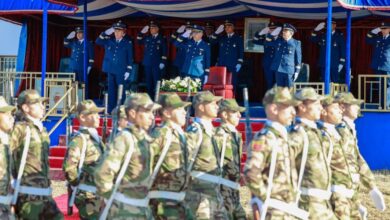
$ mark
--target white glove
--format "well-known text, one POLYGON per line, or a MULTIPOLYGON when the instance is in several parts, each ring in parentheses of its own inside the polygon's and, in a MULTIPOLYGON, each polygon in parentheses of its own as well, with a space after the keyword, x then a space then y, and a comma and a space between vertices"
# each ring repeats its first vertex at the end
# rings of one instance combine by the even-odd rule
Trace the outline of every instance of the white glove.
POLYGON ((87 69, 87 74, 89 75, 91 68, 91 66, 88 66, 87 69))
POLYGON ((293 81, 295 82, 297 79, 299 74, 297 73, 299 72, 295 72, 293 76, 293 81))
POLYGON ((186 27, 187 26, 183 25, 179 27, 176 32, 179 33, 183 33, 185 31, 186 27))
POLYGON ((378 27, 372 30, 370 31, 374 34, 377 34, 382 30, 378 27))
POLYGON ((224 25, 220 25, 215 32, 215 34, 219 34, 223 32, 224 30, 224 25))
POLYGON ((110 28, 104 31, 106 32, 103 32, 107 35, 111 35, 111 34, 115 32, 113 31, 115 31, 113 27, 110 28))
POLYGON ((262 29, 259 34, 260 36, 263 35, 267 34, 269 31, 270 30, 269 27, 266 27, 262 29))
POLYGON ((141 31, 142 34, 144 34, 148 32, 149 28, 149 26, 144 26, 142 30, 141 31))
POLYGON ((125 72, 124 76, 124 80, 127 80, 129 78, 130 74, 129 72, 125 72))
POLYGON ((236 68, 236 72, 239 72, 241 68, 241 64, 237 64, 235 68, 236 68))
POLYGON ((208 80, 208 75, 205 75, 204 78, 204 83, 202 84, 206 84, 208 80))
POLYGON ((71 31, 73 32, 69 32, 71 33, 65 38, 69 39, 73 39, 74 38, 76 33, 74 32, 76 31, 71 31))
POLYGON ((161 70, 165 67, 164 63, 160 63, 159 66, 160 70, 161 70))
POLYGON ((342 70, 343 66, 344 65, 340 64, 338 66, 338 72, 340 72, 342 70))
POLYGON ((370 195, 373 202, 375 206, 378 210, 383 211, 386 209, 386 205, 385 204, 383 194, 378 190, 379 189, 375 187, 370 191, 370 195))
POLYGON ((192 31, 193 30, 188 29, 190 30, 186 30, 182 35, 182 37, 187 38, 189 37, 192 31))
POLYGON ((274 29, 271 33, 272 36, 278 36, 282 29, 281 27, 278 27, 274 29))
POLYGON ((319 31, 323 29, 324 29, 325 25, 325 22, 323 22, 319 23, 315 28, 314 31, 319 31))
POLYGON ((358 209, 361 216, 362 220, 367 220, 367 216, 368 212, 367 213, 367 208, 362 205, 359 205, 359 209, 358 209))

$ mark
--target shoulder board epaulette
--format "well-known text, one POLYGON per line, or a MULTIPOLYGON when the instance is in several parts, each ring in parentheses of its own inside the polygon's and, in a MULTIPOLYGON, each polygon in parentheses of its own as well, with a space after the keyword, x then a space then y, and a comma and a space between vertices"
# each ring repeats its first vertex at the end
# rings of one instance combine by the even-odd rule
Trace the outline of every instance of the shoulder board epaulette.
POLYGON ((254 138, 260 138, 258 137, 262 136, 266 135, 269 131, 269 129, 265 128, 262 129, 258 132, 255 134, 254 138))
POLYGON ((193 124, 197 122, 194 122, 187 128, 187 130, 185 131, 190 132, 197 132, 198 130, 198 126, 195 126, 195 124, 193 124))
POLYGON ((347 127, 345 126, 347 125, 343 122, 341 123, 337 125, 336 124, 336 129, 343 128, 347 127))

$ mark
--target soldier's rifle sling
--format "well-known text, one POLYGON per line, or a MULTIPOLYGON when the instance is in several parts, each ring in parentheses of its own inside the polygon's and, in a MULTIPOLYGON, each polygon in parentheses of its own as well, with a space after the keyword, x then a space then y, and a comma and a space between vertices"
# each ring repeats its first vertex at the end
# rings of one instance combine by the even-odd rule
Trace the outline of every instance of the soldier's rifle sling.
POLYGON ((111 194, 109 199, 107 200, 106 205, 100 217, 99 216, 99 220, 106 220, 109 211, 112 205, 115 195, 124 176, 126 171, 132 155, 134 151, 134 147, 135 141, 133 136, 129 131, 125 130, 124 130, 123 134, 128 138, 130 139, 130 143, 129 148, 124 161, 122 165, 118 175, 115 181, 114 187, 111 194))
POLYGON ((221 175, 223 171, 223 166, 225 154, 226 148, 227 137, 227 133, 225 131, 223 135, 223 140, 221 154, 220 165, 221 171, 221 175))
MULTIPOLYGON (((191 96, 191 81, 189 78, 187 88, 187 94, 186 101, 189 102, 190 102, 191 96)), ((186 117, 186 121, 185 126, 186 128, 189 124, 190 117, 191 113, 191 106, 190 104, 187 108, 186 117)))
POLYGON ((296 192, 296 204, 298 205, 300 197, 301 192, 300 190, 304 173, 306 165, 307 158, 308 152, 309 142, 307 133, 306 133, 302 127, 299 128, 302 133, 303 137, 303 147, 301 161, 300 169, 298 178, 298 182, 296 192))
POLYGON ((260 208, 261 211, 261 215, 260 220, 265 220, 266 215, 268 207, 268 202, 270 198, 272 190, 273 184, 273 179, 275 171, 277 158, 277 152, 278 152, 276 148, 280 147, 276 144, 277 139, 276 137, 271 131, 270 133, 272 138, 271 142, 272 144, 272 148, 270 166, 268 180, 268 184, 266 194, 266 198, 263 204, 263 207, 260 208))
MULTIPOLYGON (((82 134, 81 133, 79 134, 82 140, 82 148, 79 163, 78 165, 77 176, 78 181, 81 175, 83 165, 85 160, 87 145, 87 141, 86 137, 82 134)), ((68 206, 71 207, 73 207, 76 195, 78 188, 78 186, 77 186, 73 188, 72 194, 69 200, 68 206)))
POLYGON ((118 87, 117 101, 116 105, 117 113, 117 117, 114 117, 113 124, 113 128, 110 134, 109 140, 110 144, 114 139, 118 129, 118 120, 120 107, 123 93, 123 86, 121 83, 118 87))
POLYGON ((15 185, 14 192, 12 200, 12 205, 16 205, 17 200, 20 188, 22 176, 23 176, 24 170, 26 164, 27 154, 28 156, 28 151, 31 139, 31 130, 29 126, 27 124, 26 129, 26 133, 23 151, 17 177, 15 185))
POLYGON ((107 130, 107 122, 108 118, 107 120, 108 114, 108 93, 105 93, 104 96, 104 110, 103 127, 103 131, 102 138, 103 142, 105 142, 107 137, 106 138, 107 130))
POLYGON ((252 129, 250 123, 249 103, 248 89, 247 88, 243 88, 243 95, 245 111, 245 123, 246 139, 245 143, 247 148, 248 148, 249 144, 252 139, 252 129))
POLYGON ((152 174, 148 185, 148 189, 150 189, 152 186, 157 176, 157 175, 169 149, 172 142, 172 135, 173 135, 170 131, 166 137, 164 146, 161 154, 157 162, 152 174))
POLYGON ((192 168, 194 164, 196 158, 199 152, 201 144, 202 144, 203 138, 203 133, 199 124, 198 123, 194 123, 194 125, 198 128, 199 138, 193 155, 190 160, 189 167, 188 165, 187 172, 189 172, 189 174, 192 170, 192 168))
POLYGON ((161 85, 161 81, 159 81, 161 80, 157 81, 155 91, 154 102, 158 102, 160 90, 161 85))

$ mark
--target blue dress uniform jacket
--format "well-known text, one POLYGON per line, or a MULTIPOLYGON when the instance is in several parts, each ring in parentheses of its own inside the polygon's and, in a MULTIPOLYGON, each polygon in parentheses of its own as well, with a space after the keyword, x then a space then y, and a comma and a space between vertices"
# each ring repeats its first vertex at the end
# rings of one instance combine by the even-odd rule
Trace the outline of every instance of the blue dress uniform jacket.
MULTIPOLYGON (((108 73, 109 71, 110 63, 112 55, 111 56, 111 52, 108 48, 110 47, 107 45, 104 46, 105 53, 104 51, 104 56, 102 66, 102 70, 104 73, 108 73)), ((104 37, 107 39, 108 39, 111 37, 109 36, 104 37)))
POLYGON ((243 45, 243 41, 242 37, 234 33, 230 38, 226 35, 219 37, 215 34, 212 35, 210 39, 211 44, 219 43, 219 52, 217 66, 226 66, 228 71, 232 73, 232 83, 235 89, 236 88, 237 82, 237 76, 236 65, 241 64, 242 66, 244 52, 243 45))
MULTIPOLYGON (((332 35, 331 44, 332 48, 331 49, 331 58, 330 62, 331 80, 332 82, 341 83, 340 77, 340 73, 338 72, 338 68, 339 64, 345 66, 345 53, 346 53, 344 36, 341 32, 335 31, 332 35)), ((317 43, 320 48, 320 56, 318 62, 318 66, 320 67, 322 74, 322 79, 324 79, 325 72, 326 48, 326 34, 322 34, 317 32, 312 32, 310 40, 314 43, 317 43)))
MULTIPOLYGON (((80 44, 80 41, 76 39, 69 39, 65 38, 64 41, 64 46, 71 49, 71 53, 70 60, 71 60, 70 65, 71 70, 75 72, 76 74, 76 81, 83 82, 85 81, 83 76, 84 56, 84 43, 87 41, 83 40, 80 44)), ((87 40, 88 44, 87 46, 88 60, 89 66, 92 66, 94 62, 94 51, 92 42, 88 41, 87 40)))
POLYGON ((176 47, 184 49, 186 52, 182 68, 182 72, 188 76, 196 78, 200 78, 203 83, 204 75, 209 75, 210 61, 210 45, 204 41, 196 42, 192 39, 190 40, 186 40, 179 36, 174 43, 176 47))
MULTIPOLYGON (((186 53, 186 51, 185 49, 180 47, 176 47, 176 55, 173 64, 179 71, 181 71, 183 65, 186 53)), ((173 33, 172 35, 171 33, 171 37, 170 39, 171 43, 175 44, 175 42, 179 36, 178 35, 177 33, 173 33)), ((180 72, 180 76, 184 77, 182 72, 180 72)), ((188 39, 182 38, 183 41, 185 41, 188 39)))
POLYGON ((271 68, 270 64, 272 63, 274 56, 275 52, 275 48, 274 47, 269 45, 265 45, 265 43, 266 35, 259 35, 259 32, 257 32, 254 37, 253 39, 253 43, 259 45, 263 45, 264 47, 264 51, 262 61, 263 69, 266 81, 267 86, 267 90, 271 89, 275 83, 275 75, 274 71, 271 70, 271 68))
MULTIPOLYGON (((99 35, 96 41, 96 43, 105 47, 109 53, 110 61, 108 67, 108 96, 109 101, 108 106, 108 111, 111 112, 115 107, 117 99, 117 91, 120 84, 125 85, 124 76, 126 72, 131 73, 133 62, 133 43, 129 37, 125 36, 118 42, 116 41, 115 37, 108 37, 104 32, 99 35)), ((122 95, 122 103, 125 97, 126 96, 122 95)))
POLYGON ((273 60, 271 64, 271 70, 275 71, 276 75, 276 81, 278 86, 291 87, 293 82, 293 77, 294 73, 299 73, 300 71, 302 58, 301 49, 301 42, 298 40, 292 38, 287 41, 280 37, 275 39, 272 35, 268 34, 266 38, 265 46, 271 46, 275 48, 275 55, 273 60))
POLYGON ((147 88, 149 96, 154 98, 156 83, 161 79, 162 71, 159 67, 160 63, 163 63, 166 67, 167 55, 167 47, 166 38, 160 34, 157 34, 157 36, 153 36, 151 35, 145 36, 140 32, 137 37, 137 42, 144 45, 144 52, 143 63, 145 71, 147 88))
POLYGON ((371 68, 378 71, 390 72, 390 36, 388 36, 385 40, 383 36, 378 34, 376 35, 370 32, 369 32, 366 37, 366 42, 369 44, 374 46, 374 50, 372 58, 371 67, 371 68))

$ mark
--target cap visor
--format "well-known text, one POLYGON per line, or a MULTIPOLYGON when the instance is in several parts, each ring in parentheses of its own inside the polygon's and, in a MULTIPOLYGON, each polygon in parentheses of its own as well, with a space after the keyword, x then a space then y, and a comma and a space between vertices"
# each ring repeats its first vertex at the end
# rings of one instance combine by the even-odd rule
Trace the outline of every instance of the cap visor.
POLYGON ((149 104, 145 106, 143 106, 144 108, 150 110, 154 110, 152 111, 160 109, 162 106, 160 104, 152 103, 150 104, 149 104))

